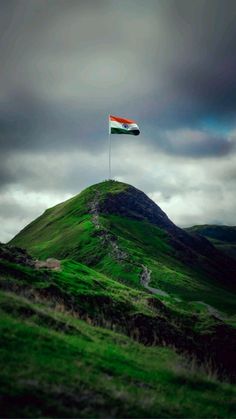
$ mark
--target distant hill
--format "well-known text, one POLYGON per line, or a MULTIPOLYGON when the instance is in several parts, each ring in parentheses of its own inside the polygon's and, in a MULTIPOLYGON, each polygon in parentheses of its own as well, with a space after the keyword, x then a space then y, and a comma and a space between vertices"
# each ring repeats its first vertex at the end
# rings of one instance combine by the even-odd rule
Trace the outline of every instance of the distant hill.
POLYGON ((214 225, 198 225, 184 229, 188 232, 192 234, 196 234, 205 237, 213 243, 217 248, 221 250, 228 255, 236 259, 236 226, 214 225))

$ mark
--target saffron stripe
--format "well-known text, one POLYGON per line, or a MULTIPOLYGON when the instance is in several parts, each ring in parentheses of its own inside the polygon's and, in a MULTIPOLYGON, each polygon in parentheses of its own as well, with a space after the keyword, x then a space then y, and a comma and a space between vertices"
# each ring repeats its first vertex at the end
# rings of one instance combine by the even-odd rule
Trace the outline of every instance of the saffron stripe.
POLYGON ((122 118, 111 115, 110 116, 110 121, 118 121, 116 122, 131 124, 136 122, 133 120, 122 118))

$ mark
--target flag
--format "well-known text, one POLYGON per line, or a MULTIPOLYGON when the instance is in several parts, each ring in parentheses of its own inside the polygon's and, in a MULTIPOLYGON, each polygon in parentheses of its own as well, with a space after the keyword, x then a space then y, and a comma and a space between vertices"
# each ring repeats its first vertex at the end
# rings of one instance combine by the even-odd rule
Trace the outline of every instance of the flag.
POLYGON ((139 135, 140 131, 138 126, 135 121, 128 119, 126 119, 110 115, 109 116, 109 133, 112 134, 120 134, 139 135))

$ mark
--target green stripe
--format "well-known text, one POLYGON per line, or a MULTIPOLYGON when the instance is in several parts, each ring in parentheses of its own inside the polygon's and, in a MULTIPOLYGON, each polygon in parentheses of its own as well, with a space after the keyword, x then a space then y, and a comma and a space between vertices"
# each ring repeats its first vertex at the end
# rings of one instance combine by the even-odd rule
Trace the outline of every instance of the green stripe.
POLYGON ((135 135, 139 135, 140 131, 136 130, 128 130, 120 128, 111 128, 111 134, 122 134, 135 135))

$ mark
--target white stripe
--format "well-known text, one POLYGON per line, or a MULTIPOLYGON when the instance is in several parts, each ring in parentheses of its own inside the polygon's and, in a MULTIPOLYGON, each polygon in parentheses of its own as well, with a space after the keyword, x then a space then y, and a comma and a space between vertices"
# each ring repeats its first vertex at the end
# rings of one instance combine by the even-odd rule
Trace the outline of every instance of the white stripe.
POLYGON ((125 126, 121 123, 117 121, 111 120, 110 123, 110 128, 115 128, 131 130, 134 129, 138 129, 139 131, 139 129, 138 125, 134 123, 130 124, 125 124, 125 126))

